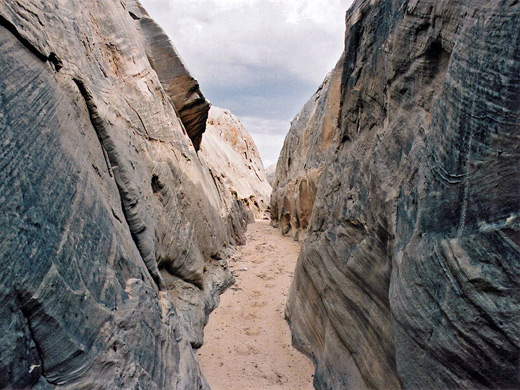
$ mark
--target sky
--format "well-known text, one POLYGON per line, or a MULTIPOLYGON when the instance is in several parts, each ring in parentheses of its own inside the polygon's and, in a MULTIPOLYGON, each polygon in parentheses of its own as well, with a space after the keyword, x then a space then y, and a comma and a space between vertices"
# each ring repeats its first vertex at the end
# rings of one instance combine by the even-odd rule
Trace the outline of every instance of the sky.
POLYGON ((329 71, 336 65, 344 46, 345 14, 353 0, 140 0, 148 12, 166 31, 187 67, 200 84, 202 92, 213 105, 228 109, 237 116, 253 138, 260 152, 265 168, 276 162, 292 119, 317 89, 329 71))

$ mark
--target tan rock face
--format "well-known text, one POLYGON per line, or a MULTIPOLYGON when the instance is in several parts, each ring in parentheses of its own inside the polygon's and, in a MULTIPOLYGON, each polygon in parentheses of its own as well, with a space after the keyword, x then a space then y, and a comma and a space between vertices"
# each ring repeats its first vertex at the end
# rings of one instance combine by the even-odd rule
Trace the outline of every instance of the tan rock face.
POLYGON ((275 177, 276 171, 276 164, 273 164, 265 168, 266 177, 270 185, 273 186, 274 184, 275 177))
POLYGON ((226 213, 231 215, 230 211, 234 206, 243 210, 244 218, 249 221, 264 217, 268 206, 271 187, 268 182, 259 153, 251 137, 238 119, 227 110, 216 107, 211 107, 207 127, 200 154, 208 166, 214 182, 226 205, 226 213))
POLYGON ((332 139, 338 126, 338 121, 341 96, 341 80, 344 61, 340 60, 334 70, 329 74, 316 92, 293 120, 277 163, 271 199, 271 222, 273 226, 279 227, 284 235, 290 235, 297 239, 303 236, 309 224, 317 189, 316 185, 320 177, 322 169, 333 150, 333 145, 339 142, 332 139))
POLYGON ((132 17, 139 21, 140 28, 145 38, 145 48, 146 54, 165 91, 170 98, 196 150, 200 150, 200 145, 206 126, 210 104, 201 93, 198 83, 190 74, 168 37, 162 29, 147 13, 136 0, 128 2, 128 9, 132 17))
MULTIPOLYGON (((317 389, 391 389, 520 388, 518 361, 520 353, 518 326, 520 322, 519 268, 520 162, 518 134, 520 112, 519 79, 520 5, 515 1, 357 1, 348 13, 344 58, 341 62, 341 89, 340 108, 331 150, 319 155, 313 168, 321 169, 309 225, 290 293, 287 310, 296 346, 314 360, 317 368, 315 383, 317 389)), ((289 184, 300 177, 300 167, 292 173, 287 165, 309 166, 308 157, 316 148, 305 146, 305 127, 309 121, 304 121, 299 140, 281 154, 273 196, 273 208, 280 224, 281 206, 290 211, 292 219, 300 188, 289 184), (283 196, 275 195, 288 188, 283 196)), ((313 131, 315 140, 322 131, 320 121, 313 131)), ((291 130, 287 145, 298 131, 291 130)))
POLYGON ((224 260, 233 245, 242 242, 246 221, 233 207, 229 192, 218 190, 208 167, 212 156, 200 157, 194 149, 204 128, 208 105, 165 36, 134 1, 94 0, 84 4, 54 0, 0 1, 0 166, 0 256, 3 265, 0 274, 0 388, 109 388, 182 389, 207 388, 192 351, 202 343, 202 329, 221 292, 232 280, 224 260))

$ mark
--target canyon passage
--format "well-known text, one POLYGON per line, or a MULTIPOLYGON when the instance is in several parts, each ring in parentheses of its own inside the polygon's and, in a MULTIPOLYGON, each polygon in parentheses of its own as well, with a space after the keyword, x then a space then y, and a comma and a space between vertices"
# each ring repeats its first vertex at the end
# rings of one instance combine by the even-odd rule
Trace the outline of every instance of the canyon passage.
POLYGON ((265 220, 256 220, 256 223, 249 225, 246 235, 246 244, 235 253, 228 262, 237 283, 221 295, 220 305, 211 315, 208 324, 205 328, 205 343, 198 353, 198 358, 201 369, 213 390, 249 389, 292 389, 307 390, 312 389, 312 375, 314 370, 311 361, 292 347, 289 327, 284 318, 285 304, 295 265, 301 246, 289 237, 284 237, 265 220))
POLYGON ((270 186, 255 142, 230 110, 211 105, 164 31, 137 0, 90 0, 83 6, 64 0, 0 0, 0 389, 68 390, 101 389, 191 390, 226 389, 307 389, 311 384, 318 390, 399 390, 520 389, 520 2, 516 0, 356 0, 346 14, 344 50, 335 67, 292 121, 270 186), (290 343, 311 359, 314 366, 290 347, 290 343), (270 211, 271 220, 253 223, 270 211))

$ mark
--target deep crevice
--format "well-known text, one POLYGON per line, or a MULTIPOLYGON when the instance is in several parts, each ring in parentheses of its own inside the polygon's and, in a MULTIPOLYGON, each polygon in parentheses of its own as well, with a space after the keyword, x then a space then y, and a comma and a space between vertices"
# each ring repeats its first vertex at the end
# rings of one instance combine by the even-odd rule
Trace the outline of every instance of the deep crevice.
POLYGON ((44 361, 42 352, 41 347, 38 342, 34 334, 34 331, 31 324, 30 317, 26 309, 22 306, 20 306, 20 311, 22 315, 25 320, 30 337, 35 346, 39 361, 40 365, 39 369, 40 377, 43 377, 49 384, 53 385, 57 385, 57 383, 51 382, 46 376, 44 366, 44 361))
MULTIPOLYGON (((166 289, 164 282, 160 274, 155 256, 144 254, 142 241, 138 235, 142 233, 146 230, 146 225, 137 217, 134 215, 129 215, 130 211, 138 205, 138 197, 132 197, 130 193, 114 174, 115 182, 119 192, 122 210, 133 240, 136 245, 146 267, 159 290, 162 291, 166 289)), ((118 159, 115 148, 106 128, 104 121, 100 115, 97 106, 91 93, 90 93, 82 80, 78 78, 74 78, 73 80, 77 86, 85 102, 92 125, 97 135, 101 148, 105 150, 108 156, 109 161, 112 166, 117 166, 121 171, 122 165, 118 159)))
POLYGON ((0 15, 0 25, 6 29, 28 50, 40 60, 43 62, 50 62, 53 66, 57 73, 63 68, 63 61, 58 57, 56 53, 52 52, 48 56, 43 53, 29 40, 20 34, 16 27, 2 15, 0 15))
POLYGON ((63 63, 61 59, 53 52, 51 52, 48 58, 48 59, 53 65, 57 73, 58 72, 63 68, 63 63))
POLYGON ((151 181, 151 185, 153 193, 158 193, 163 189, 165 185, 160 180, 158 176, 159 175, 153 174, 152 177, 151 181))
POLYGON ((141 18, 137 16, 137 15, 130 11, 128 11, 130 16, 131 16, 133 20, 140 20, 141 18))
POLYGON ((20 43, 39 59, 43 62, 46 62, 50 59, 37 48, 27 39, 21 35, 13 24, 0 14, 0 26, 2 26, 14 35, 20 43))

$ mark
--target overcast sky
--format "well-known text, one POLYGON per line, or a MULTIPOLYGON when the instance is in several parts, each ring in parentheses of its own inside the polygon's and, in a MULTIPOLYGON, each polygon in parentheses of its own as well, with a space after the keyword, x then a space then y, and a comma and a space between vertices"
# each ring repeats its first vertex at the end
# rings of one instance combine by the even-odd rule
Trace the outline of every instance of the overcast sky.
POLYGON ((353 0, 140 0, 148 12, 167 32, 193 76, 198 79, 203 93, 214 105, 228 109, 238 117, 253 137, 266 167, 276 162, 291 120, 319 86, 326 75, 334 66, 344 47, 345 13, 353 0))

